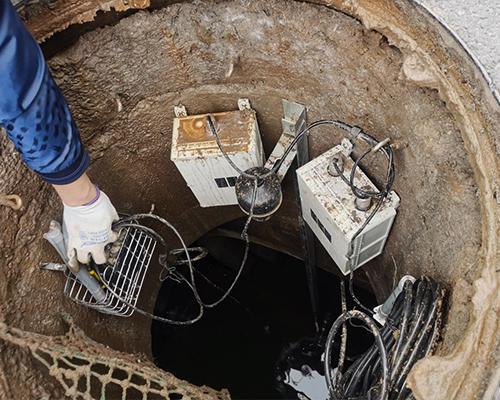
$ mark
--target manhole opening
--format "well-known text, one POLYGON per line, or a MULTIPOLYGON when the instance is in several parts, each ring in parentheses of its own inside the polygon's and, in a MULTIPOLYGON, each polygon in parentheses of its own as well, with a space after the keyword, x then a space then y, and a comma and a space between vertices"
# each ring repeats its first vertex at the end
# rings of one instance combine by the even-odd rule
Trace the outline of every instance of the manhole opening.
MULTIPOLYGON (((194 325, 183 327, 169 325, 154 321, 152 325, 152 352, 157 365, 180 378, 199 385, 207 385, 216 389, 227 388, 234 399, 268 399, 295 398, 296 391, 282 381, 285 368, 300 369, 305 364, 323 374, 321 356, 327 332, 333 321, 341 312, 340 295, 340 278, 328 272, 318 269, 320 305, 323 336, 315 333, 303 261, 275 250, 252 243, 248 262, 243 275, 229 298, 216 308, 207 310, 203 318, 194 325)), ((222 288, 227 288, 240 264, 244 243, 237 239, 208 234, 193 245, 208 248, 209 255, 195 265, 211 282, 222 288)), ((198 310, 191 292, 184 286, 167 279, 161 287, 155 306, 155 315, 178 319, 189 319, 195 316, 198 310)), ((348 355, 358 355, 372 344, 373 337, 362 328, 349 326, 348 355)), ((217 299, 222 293, 198 275, 197 280, 202 297, 208 301, 217 299)), ((361 288, 355 288, 357 296, 369 307, 375 306, 375 296, 361 288)))

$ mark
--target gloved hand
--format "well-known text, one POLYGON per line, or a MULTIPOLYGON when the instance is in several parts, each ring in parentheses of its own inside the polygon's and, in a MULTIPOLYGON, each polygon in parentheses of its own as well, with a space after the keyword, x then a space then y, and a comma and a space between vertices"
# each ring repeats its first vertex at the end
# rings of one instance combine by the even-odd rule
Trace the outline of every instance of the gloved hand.
POLYGON ((109 243, 116 241, 117 237, 116 233, 112 231, 112 222, 118 219, 118 215, 108 196, 103 192, 98 190, 97 198, 89 204, 81 206, 72 206, 64 205, 63 218, 64 229, 67 236, 67 250, 69 259, 74 258, 75 250, 78 261, 85 264, 90 263, 90 255, 96 264, 103 264, 108 260, 105 251, 105 246, 109 243))

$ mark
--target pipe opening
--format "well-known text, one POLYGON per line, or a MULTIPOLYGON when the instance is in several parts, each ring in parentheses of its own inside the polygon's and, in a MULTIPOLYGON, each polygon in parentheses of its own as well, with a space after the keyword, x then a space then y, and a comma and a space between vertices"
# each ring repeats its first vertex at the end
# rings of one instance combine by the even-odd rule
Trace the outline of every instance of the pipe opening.
MULTIPOLYGON (((228 388, 233 399, 269 399, 294 398, 297 392, 291 385, 289 371, 302 371, 308 367, 323 375, 321 357, 329 327, 341 311, 339 291, 340 277, 323 270, 318 271, 320 307, 320 333, 315 332, 303 260, 291 256, 264 246, 252 243, 247 266, 238 284, 228 298, 217 308, 208 310, 197 324, 186 327, 176 327, 153 321, 151 329, 153 357, 155 364, 180 378, 199 385, 207 385, 216 389, 228 388)), ((207 301, 217 299, 230 284, 239 267, 244 248, 243 241, 219 234, 238 224, 234 221, 205 235, 192 245, 207 248, 209 255, 194 264, 204 277, 197 275, 200 293, 207 301)), ((193 301, 192 294, 187 288, 171 280, 165 280, 156 299, 155 314, 174 319, 191 319, 197 314, 197 304, 193 301)), ((373 342, 373 338, 365 329, 351 326, 349 330, 349 341, 348 355, 359 355, 373 342)), ((375 296, 364 288, 356 287, 356 293, 363 303, 370 307, 376 306, 375 296)), ((327 387, 319 381, 318 390, 327 387)))

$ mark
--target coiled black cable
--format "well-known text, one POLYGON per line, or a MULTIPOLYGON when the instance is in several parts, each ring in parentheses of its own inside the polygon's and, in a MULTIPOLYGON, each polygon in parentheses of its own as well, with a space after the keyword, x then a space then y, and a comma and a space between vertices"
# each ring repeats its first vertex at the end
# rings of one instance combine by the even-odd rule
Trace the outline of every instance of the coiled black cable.
MULTIPOLYGON (((359 310, 344 312, 335 322, 330 330, 325 349, 325 358, 324 362, 325 376, 331 398, 337 400, 343 399, 356 400, 366 399, 399 400, 411 398, 411 391, 405 385, 408 374, 413 365, 420 359, 432 352, 436 344, 441 324, 441 319, 445 290, 429 277, 424 276, 413 283, 409 280, 405 284, 403 290, 397 298, 385 324, 381 329, 377 329, 373 319, 359 310), (354 361, 343 371, 345 353, 340 355, 338 366, 334 373, 331 363, 331 353, 337 332, 351 318, 359 319, 369 326, 374 335, 375 343, 354 361)), ((342 341, 346 340, 343 334, 342 341)))

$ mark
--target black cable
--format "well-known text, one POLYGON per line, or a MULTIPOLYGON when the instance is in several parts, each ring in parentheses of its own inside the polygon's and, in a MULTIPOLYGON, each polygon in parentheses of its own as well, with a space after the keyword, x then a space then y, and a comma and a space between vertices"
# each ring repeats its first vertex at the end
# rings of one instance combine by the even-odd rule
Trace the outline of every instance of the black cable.
POLYGON ((355 240, 363 231, 370 222, 381 207, 385 199, 391 191, 394 182, 395 174, 395 169, 393 159, 393 152, 391 147, 383 141, 379 142, 370 135, 363 132, 362 137, 367 143, 371 145, 370 149, 366 150, 355 162, 351 170, 349 180, 344 175, 337 164, 333 163, 336 172, 347 185, 348 185, 355 196, 362 199, 371 198, 379 199, 376 205, 360 227, 351 238, 349 250, 347 257, 350 264, 354 250, 355 240), (387 159, 387 164, 386 181, 383 189, 377 192, 364 190, 358 187, 354 183, 355 172, 360 163, 367 155, 379 151, 381 151, 387 159))
MULTIPOLYGON (((355 318, 365 323, 371 330, 374 336, 375 341, 375 345, 378 350, 382 365, 383 377, 382 381, 381 394, 379 395, 379 399, 383 400, 387 399, 387 393, 389 374, 389 366, 388 366, 386 349, 381 337, 380 332, 375 323, 370 317, 358 310, 351 310, 344 313, 335 321, 330 330, 327 340, 327 345, 325 349, 324 362, 326 380, 330 395, 335 399, 343 399, 348 397, 339 396, 340 393, 335 385, 334 386, 331 370, 331 345, 340 327, 345 324, 348 320, 355 318)), ((338 370, 336 374, 342 374, 342 371, 338 370)))
POLYGON ((226 160, 235 171, 244 176, 250 178, 256 178, 256 176, 247 173, 240 169, 233 161, 226 152, 223 147, 220 139, 217 125, 215 119, 212 115, 208 114, 207 119, 209 129, 214 137, 215 135, 216 142, 221 152, 226 160))
MULTIPOLYGON (((339 366, 334 374, 331 362, 331 355, 336 333, 341 325, 346 326, 347 319, 344 313, 337 319, 331 329, 325 348, 325 377, 331 398, 336 399, 363 400, 368 399, 407 400, 413 398, 411 391, 405 385, 408 373, 416 362, 430 353, 434 348, 439 334, 443 302, 445 293, 443 288, 433 280, 425 276, 412 283, 407 280, 402 291, 396 299, 384 326, 374 333, 375 341, 366 351, 355 359, 348 367, 346 371, 341 368, 343 360, 339 359, 339 366), (377 339, 380 339, 386 351, 385 357, 381 357, 380 344, 377 339)), ((365 315, 361 318, 364 322, 372 319, 361 311, 353 310, 358 315, 365 315)))
POLYGON ((400 326, 399 331, 399 335, 397 343, 392 361, 392 368, 393 372, 394 370, 396 359, 396 355, 400 353, 401 346, 406 335, 407 326, 410 315, 411 306, 413 301, 413 283, 409 280, 405 282, 403 289, 404 297, 404 308, 403 317, 400 326))
POLYGON ((354 293, 353 282, 354 271, 350 271, 352 272, 349 275, 349 291, 352 298, 357 305, 366 312, 370 315, 373 315, 373 311, 361 303, 361 302, 354 293))
POLYGON ((279 160, 275 164, 272 169, 272 172, 276 173, 280 168, 282 164, 286 159, 288 155, 296 144, 304 137, 302 136, 308 135, 310 130, 317 127, 327 125, 331 125, 344 130, 348 132, 350 137, 351 138, 355 139, 361 131, 360 128, 355 127, 341 121, 335 120, 319 120, 313 122, 307 126, 294 137, 294 138, 279 160), (356 131, 356 136, 355 138, 352 131, 356 131))
MULTIPOLYGON (((276 173, 280 168, 287 157, 294 147, 304 136, 309 134, 310 130, 320 126, 329 125, 342 129, 348 133, 348 137, 352 140, 359 138, 368 143, 371 147, 368 153, 373 151, 375 147, 384 142, 379 142, 370 135, 364 132, 359 128, 337 120, 317 120, 308 125, 296 134, 294 138, 284 152, 281 158, 277 160, 269 172, 258 177, 247 173, 240 168, 235 164, 224 150, 220 138, 215 120, 213 116, 209 114, 207 118, 209 129, 214 136, 217 144, 223 155, 228 162, 239 174, 249 178, 257 178, 264 179, 269 176, 276 173)), ((385 144, 374 151, 381 150, 384 154, 391 155, 392 162, 392 150, 389 144, 385 144)), ((394 166, 391 161, 391 172, 390 176, 394 177, 394 166)), ((357 193, 362 193, 362 189, 358 189, 357 193)), ((358 167, 355 163, 354 170, 358 167)))
MULTIPOLYGON (((347 328, 345 324, 343 324, 342 329, 341 340, 341 344, 339 356, 338 369, 342 372, 346 356, 347 338, 347 328)), ((343 280, 341 282, 341 303, 342 313, 347 313, 347 306, 345 290, 345 284, 343 280)))
POLYGON ((250 242, 249 238, 248 233, 249 226, 252 220, 257 190, 257 181, 255 178, 250 211, 249 209, 249 214, 243 229, 241 235, 245 242, 245 248, 243 257, 241 262, 240 267, 232 283, 225 293, 216 301, 209 304, 202 304, 207 308, 211 308, 215 307, 223 301, 230 293, 236 284, 240 277, 244 269, 249 254, 250 242))
MULTIPOLYGON (((169 269, 169 272, 179 281, 185 282, 191 290, 196 301, 199 306, 199 311, 197 316, 189 320, 181 321, 158 316, 141 309, 131 303, 117 294, 96 270, 99 279, 105 287, 116 299, 137 312, 152 319, 157 321, 175 325, 190 325, 200 320, 203 315, 204 308, 214 308, 228 297, 239 279, 242 273, 248 257, 250 241, 247 233, 252 220, 256 194, 257 182, 255 179, 255 185, 253 193, 250 211, 244 227, 242 231, 241 236, 245 242, 245 252, 239 269, 229 288, 223 294, 219 299, 211 303, 204 303, 199 294, 196 285, 195 276, 195 272, 189 250, 180 234, 173 225, 163 218, 150 213, 144 214, 137 214, 125 217, 113 224, 113 229, 118 229, 130 227, 144 231, 155 238, 166 249, 167 247, 164 238, 151 228, 138 224, 137 220, 148 218, 156 220, 171 229, 180 241, 186 257, 184 261, 188 266, 190 279, 188 279, 181 274, 173 271, 175 269, 169 269)), ((162 266, 166 269, 166 264, 162 266)))
POLYGON ((349 181, 344 175, 337 164, 333 163, 336 172, 346 184, 350 187, 352 192, 356 197, 364 199, 369 197, 378 199, 377 203, 363 223, 351 238, 349 249, 347 256, 348 261, 351 266, 351 270, 349 280, 349 287, 351 296, 358 306, 370 315, 373 315, 373 311, 362 304, 354 293, 353 284, 353 278, 354 270, 352 264, 352 255, 354 251, 355 240, 365 229, 381 207, 385 199, 391 191, 395 175, 395 169, 393 159, 393 152, 391 146, 383 142, 379 142, 369 134, 362 132, 363 138, 371 147, 367 150, 355 161, 350 173, 349 181), (355 173, 360 163, 367 155, 380 151, 387 157, 387 163, 386 182, 382 190, 377 192, 365 190, 358 187, 354 184, 355 173))
MULTIPOLYGON (((211 286, 218 291, 224 293, 227 291, 214 282, 198 269, 194 269, 195 274, 200 276, 209 286, 211 286)), ((192 251, 197 251, 199 254, 191 258, 192 262, 198 261, 204 258, 208 255, 208 250, 204 247, 199 246, 197 247, 191 247, 187 250, 192 251)), ((239 306, 243 309, 249 314, 253 316, 252 312, 235 297, 229 294, 228 298, 235 302, 239 306)), ((173 249, 169 251, 169 255, 176 256, 184 253, 184 249, 180 248, 181 249, 173 249)), ((178 266, 184 265, 188 264, 187 260, 179 259, 172 264, 178 266)), ((160 281, 164 281, 161 278, 160 281)))
POLYGON ((97 269, 96 270, 100 281, 111 294, 119 301, 137 312, 154 320, 175 325, 190 325, 200 320, 203 315, 203 310, 202 303, 195 286, 193 278, 194 273, 189 251, 182 237, 175 227, 166 220, 149 212, 148 214, 137 214, 121 218, 120 220, 113 224, 113 229, 118 229, 130 227, 144 231, 153 236, 160 244, 166 248, 166 243, 162 236, 152 229, 148 227, 138 224, 137 220, 148 218, 157 220, 172 230, 179 240, 185 252, 191 275, 191 281, 179 274, 178 278, 186 283, 191 290, 199 306, 199 311, 197 316, 189 320, 181 321, 157 316, 139 308, 117 294, 103 278, 97 269))

